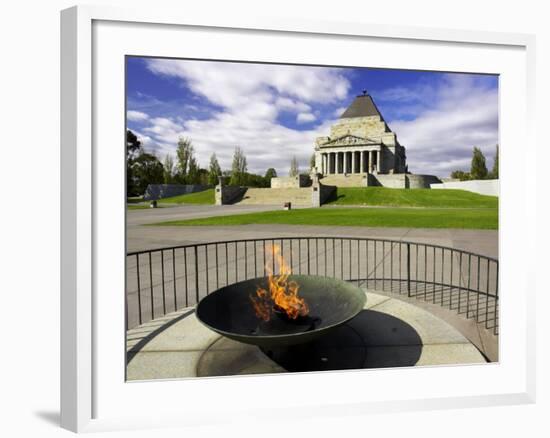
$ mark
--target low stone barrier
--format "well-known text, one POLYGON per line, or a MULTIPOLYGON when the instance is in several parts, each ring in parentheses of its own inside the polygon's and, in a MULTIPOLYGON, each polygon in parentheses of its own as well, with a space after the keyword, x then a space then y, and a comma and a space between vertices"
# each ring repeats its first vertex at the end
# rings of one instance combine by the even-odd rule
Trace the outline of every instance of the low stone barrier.
POLYGON ((445 182, 437 184, 432 184, 429 186, 433 189, 457 189, 464 190, 484 195, 495 196, 499 196, 499 179, 493 180, 473 180, 467 181, 445 182))
POLYGON ((149 184, 144 194, 143 199, 148 201, 151 200, 157 200, 165 198, 198 192, 206 190, 212 187, 207 185, 193 184, 188 185, 180 184, 149 184))
POLYGON ((215 189, 215 205, 225 205, 234 203, 239 201, 243 197, 247 190, 246 187, 237 186, 233 186, 217 185, 215 189))
POLYGON ((299 175, 294 177, 275 177, 271 178, 270 184, 271 188, 298 188, 307 187, 311 186, 312 182, 310 177, 306 175, 299 175))

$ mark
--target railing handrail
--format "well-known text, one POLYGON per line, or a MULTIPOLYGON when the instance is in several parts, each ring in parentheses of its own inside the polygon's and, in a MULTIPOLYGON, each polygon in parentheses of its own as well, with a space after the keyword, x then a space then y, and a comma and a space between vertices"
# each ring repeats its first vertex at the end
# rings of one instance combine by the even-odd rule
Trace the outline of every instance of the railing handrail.
POLYGON ((193 243, 128 252, 126 260, 126 322, 130 314, 134 323, 142 323, 143 308, 152 320, 170 311, 197 304, 201 298, 219 288, 241 280, 250 278, 250 274, 266 273, 266 263, 272 250, 270 245, 280 244, 282 252, 286 249, 291 269, 300 275, 304 270, 309 275, 322 275, 356 283, 368 289, 374 283, 374 290, 406 293, 408 297, 421 297, 458 310, 458 314, 466 306, 466 317, 475 316, 477 323, 485 314, 485 327, 489 328, 489 315, 491 315, 495 334, 498 328, 498 315, 499 263, 497 258, 454 247, 414 241, 357 236, 278 236, 193 243))
POLYGON ((275 237, 255 238, 204 242, 166 247, 160 247, 151 249, 128 252, 126 256, 132 256, 162 251, 168 251, 178 249, 191 248, 217 244, 222 245, 226 244, 265 241, 290 240, 331 239, 369 241, 373 241, 390 243, 403 244, 420 245, 440 249, 459 252, 463 254, 479 257, 498 263, 497 258, 459 248, 452 247, 422 242, 417 242, 405 240, 387 239, 372 237, 350 236, 279 236, 275 237))

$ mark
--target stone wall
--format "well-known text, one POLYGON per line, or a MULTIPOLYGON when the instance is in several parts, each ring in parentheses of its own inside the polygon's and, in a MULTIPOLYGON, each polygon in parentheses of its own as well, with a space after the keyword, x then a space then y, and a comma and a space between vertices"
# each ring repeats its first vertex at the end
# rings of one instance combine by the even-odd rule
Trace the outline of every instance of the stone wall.
POLYGON ((294 188, 309 187, 311 184, 311 180, 309 176, 305 175, 301 175, 294 177, 275 177, 271 179, 271 188, 294 188))
POLYGON ((429 175, 403 174, 354 174, 344 175, 340 174, 338 175, 329 175, 322 178, 323 184, 333 185, 339 187, 365 187, 374 186, 394 188, 430 188, 430 184, 442 182, 437 176, 429 175))
POLYGON ((437 176, 431 175, 427 175, 407 174, 406 176, 408 180, 408 185, 407 187, 412 189, 415 188, 430 188, 431 184, 440 183, 441 181, 437 176))
POLYGON ((440 180, 437 176, 431 175, 401 174, 369 174, 369 177, 365 179, 365 186, 379 186, 393 188, 409 188, 413 189, 424 188, 430 188, 431 184, 440 182, 440 180))
POLYGON ((247 190, 247 187, 233 186, 217 185, 215 189, 215 205, 225 205, 234 203, 240 201, 243 197, 247 190))
POLYGON ((337 190, 337 186, 324 185, 319 182, 312 185, 312 207, 319 207, 328 201, 331 197, 336 196, 337 190))
POLYGON ((431 189, 456 189, 465 190, 476 193, 484 195, 495 196, 499 196, 499 180, 498 179, 494 180, 477 180, 465 181, 445 182, 437 184, 431 184, 431 189))
POLYGON ((147 188, 143 197, 146 201, 152 200, 156 200, 160 199, 203 191, 208 189, 212 186, 202 185, 195 185, 173 184, 149 184, 147 188))
POLYGON ((337 138, 349 134, 362 137, 380 136, 388 132, 387 124, 378 116, 369 116, 367 117, 359 117, 340 119, 331 127, 331 138, 337 138))

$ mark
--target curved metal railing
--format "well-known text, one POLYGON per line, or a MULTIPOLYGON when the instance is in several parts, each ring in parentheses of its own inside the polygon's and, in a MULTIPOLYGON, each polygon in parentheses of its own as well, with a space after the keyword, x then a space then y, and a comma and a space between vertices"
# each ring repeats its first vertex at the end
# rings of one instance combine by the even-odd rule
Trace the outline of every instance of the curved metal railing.
POLYGON ((396 293, 420 299, 453 309, 467 318, 473 318, 498 335, 498 260, 493 258, 454 248, 422 243, 359 237, 279 237, 264 239, 233 240, 194 244, 127 253, 126 300, 126 325, 128 329, 182 308, 196 305, 202 297, 223 286, 247 279, 266 276, 266 263, 270 263, 273 245, 279 245, 283 255, 294 273, 335 277, 376 291, 396 293))

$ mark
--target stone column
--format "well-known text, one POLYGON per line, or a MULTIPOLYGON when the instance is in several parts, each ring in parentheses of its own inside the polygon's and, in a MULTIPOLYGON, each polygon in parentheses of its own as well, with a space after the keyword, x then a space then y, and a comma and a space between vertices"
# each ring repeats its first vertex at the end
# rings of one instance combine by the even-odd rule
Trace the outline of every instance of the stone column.
POLYGON ((381 165, 381 150, 378 150, 377 153, 377 173, 380 173, 381 165))
POLYGON ((359 167, 359 171, 362 175, 364 172, 364 151, 360 151, 359 154, 360 160, 359 167))
POLYGON ((338 174, 339 172, 339 161, 340 161, 339 157, 339 153, 337 152, 335 152, 335 172, 333 173, 338 174))
POLYGON ((344 174, 348 173, 348 152, 343 151, 343 172, 344 174))
POLYGON ((374 170, 373 167, 373 150, 369 151, 369 160, 368 171, 370 174, 374 170))

